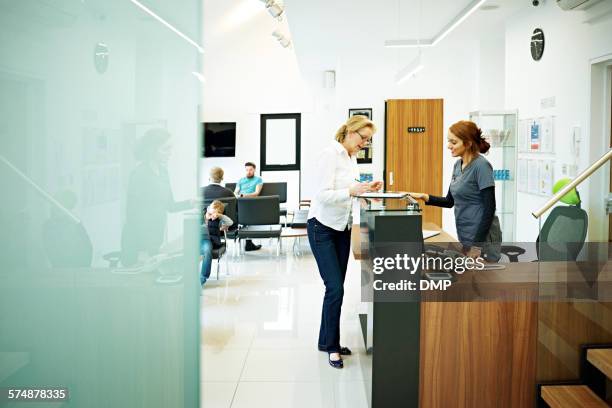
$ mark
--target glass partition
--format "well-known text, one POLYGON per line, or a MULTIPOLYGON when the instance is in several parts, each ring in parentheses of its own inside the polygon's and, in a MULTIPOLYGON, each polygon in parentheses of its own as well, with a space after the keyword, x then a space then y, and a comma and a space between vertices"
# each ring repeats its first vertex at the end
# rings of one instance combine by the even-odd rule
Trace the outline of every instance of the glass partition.
MULTIPOLYGON (((199 70, 200 5, 198 1, 74 0, 46 1, 30 0, 0 2, 0 184, 3 188, 0 222, 0 406, 19 406, 20 402, 7 402, 11 388, 65 389, 54 394, 67 407, 194 407, 199 405, 199 288, 197 266, 199 254, 199 216, 196 210, 198 138, 199 70)), ((60 406, 39 391, 37 407, 60 406)))

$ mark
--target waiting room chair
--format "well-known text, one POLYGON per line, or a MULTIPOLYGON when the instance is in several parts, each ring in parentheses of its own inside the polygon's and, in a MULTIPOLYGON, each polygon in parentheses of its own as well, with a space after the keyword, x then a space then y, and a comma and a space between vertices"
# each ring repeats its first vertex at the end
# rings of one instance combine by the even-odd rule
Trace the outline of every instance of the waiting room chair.
POLYGON ((254 239, 277 238, 277 257, 280 253, 280 248, 281 242, 280 238, 282 230, 280 223, 279 196, 265 196, 238 198, 237 203, 240 226, 238 230, 238 239, 254 239))
MULTIPOLYGON (((260 196, 271 196, 278 195, 280 204, 283 204, 287 202, 287 182, 270 182, 266 183, 264 182, 260 196)), ((284 216, 286 221, 287 213, 287 209, 282 206, 279 207, 280 216, 284 216)), ((285 222, 285 226, 287 226, 287 222, 285 222)))
MULTIPOLYGON (((588 216, 586 212, 578 206, 570 205, 572 206, 558 206, 553 209, 547 218, 536 241, 536 251, 539 261, 576 261, 584 245, 586 238, 588 226, 588 216)), ((525 249, 517 246, 502 246, 501 251, 509 258, 510 262, 518 262, 518 257, 525 253, 525 249)))

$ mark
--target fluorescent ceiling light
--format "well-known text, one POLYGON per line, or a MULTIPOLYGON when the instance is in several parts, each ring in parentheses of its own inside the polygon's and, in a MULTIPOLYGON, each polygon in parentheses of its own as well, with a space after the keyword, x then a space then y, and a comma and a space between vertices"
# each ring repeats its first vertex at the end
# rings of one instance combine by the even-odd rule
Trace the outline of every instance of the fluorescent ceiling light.
POLYGON ((385 47, 428 47, 436 45, 473 13, 483 4, 488 0, 474 0, 465 8, 450 22, 432 39, 420 40, 385 40, 385 47))
POLYGON ((398 85, 402 83, 411 78, 424 68, 424 66, 421 62, 421 56, 419 55, 409 64, 398 72, 395 77, 396 81, 398 85))
POLYGON ((206 79, 205 78, 201 73, 193 71, 192 73, 200 82, 205 83, 206 83, 206 79))
POLYGON ((140 8, 152 17, 161 23, 196 48, 200 53, 204 53, 204 49, 196 42, 180 31, 173 26, 161 17, 148 8, 137 0, 129 0, 134 4, 140 8))

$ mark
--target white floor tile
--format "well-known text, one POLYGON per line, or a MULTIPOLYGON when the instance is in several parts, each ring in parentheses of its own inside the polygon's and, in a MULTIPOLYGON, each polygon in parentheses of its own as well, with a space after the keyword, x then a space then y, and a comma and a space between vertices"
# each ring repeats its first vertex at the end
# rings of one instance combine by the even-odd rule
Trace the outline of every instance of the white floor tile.
POLYGON ((245 363, 246 357, 248 353, 249 349, 242 349, 218 350, 214 348, 206 347, 202 347, 201 356, 201 381, 210 382, 214 381, 229 382, 238 382, 245 363))
POLYGON ((201 402, 200 406, 203 408, 230 408, 237 386, 237 382, 201 382, 200 398, 201 402))
POLYGON ((359 264, 353 260, 349 261, 341 321, 341 344, 353 349, 353 355, 345 357, 345 368, 340 370, 329 367, 327 354, 316 350, 324 288, 314 259, 308 250, 300 257, 293 256, 290 245, 280 257, 276 257, 274 245, 259 251, 246 253, 237 258, 229 258, 229 277, 223 268, 219 280, 210 279, 202 293, 201 307, 202 353, 202 379, 204 386, 203 402, 210 401, 204 406, 225 407, 233 400, 231 407, 303 407, 365 406, 367 400, 363 383, 371 366, 371 357, 365 354, 358 314, 361 309, 359 264))
POLYGON ((238 387, 232 408, 330 408, 334 407, 334 392, 331 384, 319 382, 241 382, 238 387))

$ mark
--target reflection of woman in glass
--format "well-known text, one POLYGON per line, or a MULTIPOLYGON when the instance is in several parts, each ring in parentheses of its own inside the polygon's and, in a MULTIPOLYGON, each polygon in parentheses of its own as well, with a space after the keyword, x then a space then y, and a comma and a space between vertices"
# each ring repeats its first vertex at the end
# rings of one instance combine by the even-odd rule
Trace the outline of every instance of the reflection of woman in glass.
POLYGON ((126 214, 126 221, 122 234, 122 249, 121 260, 123 265, 128 266, 137 262, 139 253, 145 253, 151 255, 158 253, 163 241, 166 228, 168 212, 176 212, 191 208, 194 203, 190 200, 178 202, 174 201, 167 169, 167 162, 171 154, 170 135, 165 129, 158 128, 147 131, 144 135, 136 144, 134 151, 135 158, 139 163, 133 170, 130 176, 127 195, 126 214))

